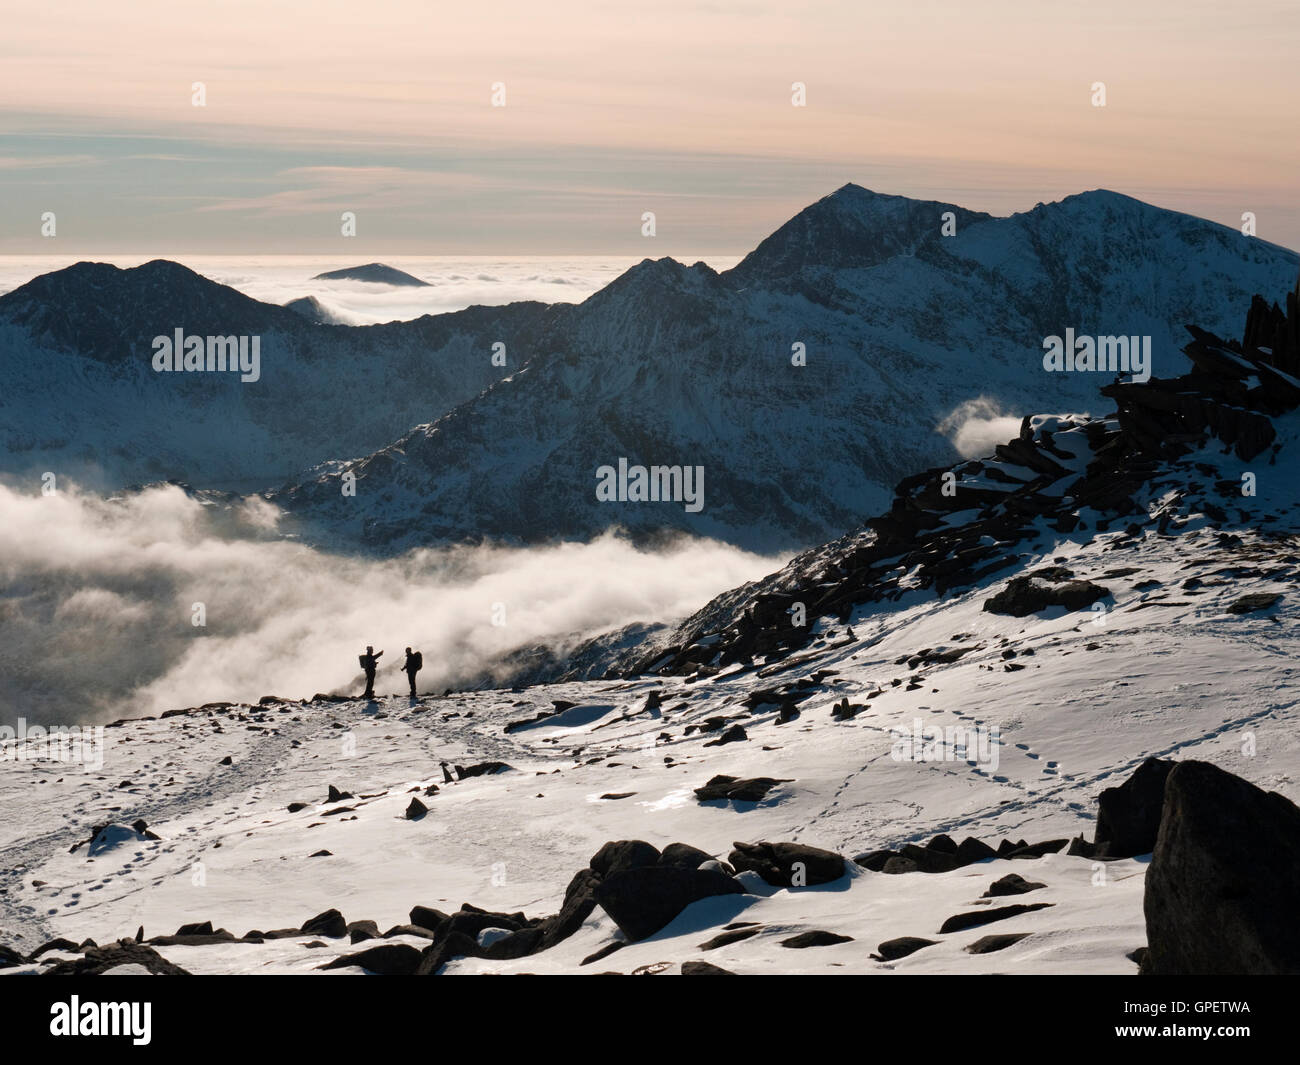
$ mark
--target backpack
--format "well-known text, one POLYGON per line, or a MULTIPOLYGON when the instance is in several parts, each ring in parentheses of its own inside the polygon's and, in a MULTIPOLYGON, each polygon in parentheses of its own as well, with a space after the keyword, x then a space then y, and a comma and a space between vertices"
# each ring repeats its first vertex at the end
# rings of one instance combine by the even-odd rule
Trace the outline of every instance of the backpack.
POLYGON ((369 660, 370 655, 364 654, 359 655, 359 663, 363 670, 371 669, 371 664, 369 660))
POLYGON ((416 651, 411 655, 407 665, 407 669, 418 670, 422 669, 423 661, 422 656, 422 652, 416 651))

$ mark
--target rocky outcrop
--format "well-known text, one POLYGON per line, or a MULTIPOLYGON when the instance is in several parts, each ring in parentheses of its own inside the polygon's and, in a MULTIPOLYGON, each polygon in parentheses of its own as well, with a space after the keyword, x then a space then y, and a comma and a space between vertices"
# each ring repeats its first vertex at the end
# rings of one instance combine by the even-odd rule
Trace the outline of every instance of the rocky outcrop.
POLYGON ((1300 898, 1300 809, 1280 794, 1265 791, 1206 762, 1188 761, 1176 764, 1167 776, 1158 838, 1145 881, 1144 902, 1148 941, 1140 972, 1155 975, 1300 974, 1300 925, 1296 919, 1296 900, 1300 898))

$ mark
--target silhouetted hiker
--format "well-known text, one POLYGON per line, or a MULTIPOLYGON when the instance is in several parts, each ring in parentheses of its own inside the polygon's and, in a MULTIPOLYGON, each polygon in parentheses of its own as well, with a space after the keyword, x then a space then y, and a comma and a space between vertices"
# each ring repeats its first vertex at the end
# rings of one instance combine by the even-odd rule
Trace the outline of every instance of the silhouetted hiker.
POLYGON ((405 650, 405 662, 401 668, 405 671, 408 677, 411 697, 417 697, 416 682, 416 675, 422 667, 422 652, 413 652, 408 646, 405 650))
POLYGON ((375 697, 373 689, 378 658, 384 654, 382 650, 375 653, 372 645, 367 645, 366 652, 359 656, 359 662, 365 673, 367 683, 364 697, 369 699, 375 697))

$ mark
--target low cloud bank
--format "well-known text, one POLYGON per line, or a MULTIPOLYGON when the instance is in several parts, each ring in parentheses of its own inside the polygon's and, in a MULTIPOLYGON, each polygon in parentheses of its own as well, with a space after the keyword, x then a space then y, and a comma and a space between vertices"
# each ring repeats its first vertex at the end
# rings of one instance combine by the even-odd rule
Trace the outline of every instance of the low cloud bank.
POLYGON ((214 701, 252 701, 266 694, 303 699, 317 692, 362 692, 357 656, 368 643, 384 650, 377 691, 396 692, 406 687, 398 668, 405 645, 423 650, 420 691, 436 691, 481 674, 514 650, 538 644, 559 645, 636 621, 666 621, 687 615, 719 592, 776 570, 785 560, 760 557, 714 541, 684 540, 662 550, 641 550, 611 532, 589 543, 520 548, 494 546, 418 549, 391 561, 332 555, 276 535, 277 511, 259 500, 232 511, 209 506, 168 485, 112 499, 64 488, 49 497, 0 486, 0 723, 72 724, 159 712, 214 701))

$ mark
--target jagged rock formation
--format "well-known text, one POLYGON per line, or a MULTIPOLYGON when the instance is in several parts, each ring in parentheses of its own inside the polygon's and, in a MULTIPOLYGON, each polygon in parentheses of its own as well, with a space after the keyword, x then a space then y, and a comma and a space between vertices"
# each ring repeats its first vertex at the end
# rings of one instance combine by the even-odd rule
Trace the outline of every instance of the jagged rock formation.
MULTIPOLYGON (((940 596, 975 585, 1018 563, 1047 530, 1062 533, 1122 529, 1119 543, 1177 531, 1190 500, 1184 470, 1213 476, 1213 468, 1183 461, 1212 438, 1232 447, 1241 459, 1276 460, 1274 416, 1300 407, 1300 382, 1287 368, 1296 368, 1296 294, 1288 295, 1289 314, 1257 297, 1248 316, 1245 341, 1227 341, 1189 325, 1193 339, 1184 349, 1194 368, 1178 378, 1112 384, 1101 391, 1117 400, 1118 411, 1104 418, 1064 415, 1026 417, 1018 438, 996 447, 993 457, 923 471, 900 481, 890 511, 867 521, 864 529, 800 556, 764 582, 728 593, 637 654, 611 661, 612 675, 709 673, 736 663, 749 663, 798 650, 812 639, 817 619, 832 618, 847 624, 855 609, 923 590, 940 596), (1278 345, 1275 350, 1258 344, 1260 337, 1278 345)), ((1058 604, 1067 609, 1081 609, 1107 595, 1106 588, 1075 580, 1062 566, 1014 577, 985 607, 1018 615, 1058 604)), ((1240 485, 1231 481, 1214 485, 1224 499, 1240 498, 1240 485)), ((1215 503, 1195 501, 1207 515, 1227 517, 1215 503)))

